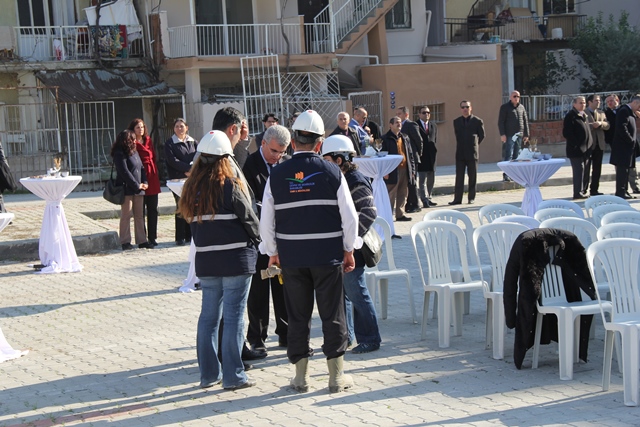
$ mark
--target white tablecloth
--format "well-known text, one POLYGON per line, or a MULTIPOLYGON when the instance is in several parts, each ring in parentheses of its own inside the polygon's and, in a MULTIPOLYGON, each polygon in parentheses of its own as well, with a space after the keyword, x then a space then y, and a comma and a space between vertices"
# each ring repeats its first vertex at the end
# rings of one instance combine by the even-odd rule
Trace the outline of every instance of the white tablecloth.
MULTIPOLYGON (((22 351, 14 350, 11 346, 7 341, 0 327, 0 363, 12 359, 17 358, 28 353, 28 351, 22 351)), ((14 213, 0 213, 0 232, 4 229, 14 217, 14 213)))
POLYGON ((497 166, 512 179, 519 184, 525 187, 525 191, 521 208, 527 216, 534 216, 539 204, 542 200, 542 198, 539 186, 552 176, 566 161, 565 159, 551 159, 549 160, 542 160, 525 162, 509 161, 499 162, 497 166))
MULTIPOLYGON (((395 235, 395 230, 389 195, 383 177, 393 171, 400 163, 403 157, 400 155, 388 155, 384 157, 357 157, 352 160, 358 165, 358 170, 364 175, 373 179, 372 183, 374 202, 377 209, 377 215, 385 219, 390 225, 392 235, 395 235)), ((382 229, 377 229, 378 233, 383 236, 382 229)))
POLYGON ((0 213, 0 231, 1 231, 12 221, 14 217, 14 213, 0 213))
MULTIPOLYGON (((180 292, 184 292, 186 293, 195 291, 195 284, 200 281, 195 272, 195 245, 192 238, 191 242, 188 257, 189 264, 190 262, 188 273, 186 279, 183 280, 183 285, 179 289, 180 292)), ((171 180, 166 183, 168 188, 177 195, 180 196, 185 180, 176 180, 178 181, 171 180)))
POLYGON ((61 202, 81 182, 82 176, 69 176, 67 177, 23 178, 19 180, 24 187, 47 202, 45 208, 39 242, 39 255, 41 264, 46 266, 40 273, 78 272, 83 269, 78 260, 61 202))

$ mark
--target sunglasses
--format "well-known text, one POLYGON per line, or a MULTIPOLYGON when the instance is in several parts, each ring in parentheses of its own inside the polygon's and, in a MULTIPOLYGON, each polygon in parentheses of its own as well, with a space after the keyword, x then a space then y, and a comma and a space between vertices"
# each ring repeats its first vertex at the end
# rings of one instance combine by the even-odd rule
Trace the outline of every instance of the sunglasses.
POLYGON ((423 111, 421 112, 419 113, 421 114, 430 114, 430 111, 423 111))
POLYGON ((459 108, 464 109, 468 109, 471 107, 469 106, 462 106, 459 108))

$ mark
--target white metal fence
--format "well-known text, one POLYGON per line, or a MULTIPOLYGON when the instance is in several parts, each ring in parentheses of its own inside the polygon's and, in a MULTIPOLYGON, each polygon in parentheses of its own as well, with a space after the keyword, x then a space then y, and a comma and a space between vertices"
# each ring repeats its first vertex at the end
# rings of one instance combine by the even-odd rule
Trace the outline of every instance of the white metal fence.
POLYGON ((285 117, 291 117, 294 113, 310 109, 317 111, 323 119, 326 130, 331 130, 336 123, 337 114, 343 109, 343 102, 340 95, 338 76, 337 72, 325 71, 315 72, 285 73, 281 75, 283 104, 285 113, 285 117))
MULTIPOLYGON (((562 120, 566 114, 572 107, 573 99, 578 96, 584 96, 586 99, 591 93, 586 94, 552 95, 525 95, 521 96, 520 102, 526 109, 530 121, 553 121, 562 120)), ((604 92, 594 93, 594 95, 600 95, 602 101, 601 108, 605 107, 605 101, 606 97, 613 93, 617 94, 620 99, 620 104, 625 104, 634 93, 627 91, 618 91, 616 92, 604 92)), ((503 96, 503 103, 509 102, 509 96, 503 96)))
POLYGON ((199 56, 233 56, 256 55, 285 54, 326 53, 333 51, 330 45, 325 42, 330 26, 329 24, 290 24, 269 23, 265 24, 209 25, 191 25, 169 28, 170 48, 170 54, 172 58, 199 56), (284 35, 288 40, 288 47, 284 35))
POLYGON ((14 27, 18 56, 25 60, 42 61, 90 60, 95 58, 94 36, 98 37, 100 56, 104 58, 118 58, 141 57, 145 56, 145 50, 142 35, 143 28, 140 24, 130 26, 51 26, 29 27, 14 27))
POLYGON ((381 126, 381 131, 386 127, 386 123, 384 121, 382 110, 382 91, 369 91, 367 92, 357 92, 349 93, 348 97, 352 102, 353 107, 361 106, 365 108, 368 114, 368 119, 375 122, 381 126))
POLYGON ((369 16, 369 14, 381 4, 383 0, 330 0, 328 5, 313 19, 316 24, 327 24, 331 23, 333 26, 328 42, 336 46, 365 19, 369 16))
POLYGON ((282 117, 283 111, 283 100, 281 88, 281 77, 279 69, 278 56, 276 55, 241 58, 244 101, 245 105, 245 113, 248 121, 249 129, 249 133, 253 135, 261 132, 263 127, 262 119, 266 113, 275 113, 277 117, 282 117))

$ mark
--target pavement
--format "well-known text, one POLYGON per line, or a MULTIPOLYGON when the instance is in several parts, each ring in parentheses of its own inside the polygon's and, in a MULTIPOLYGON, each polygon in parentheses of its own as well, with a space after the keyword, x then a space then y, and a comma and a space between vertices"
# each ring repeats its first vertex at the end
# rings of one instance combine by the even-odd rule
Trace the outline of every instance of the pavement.
MULTIPOLYGON (((38 256, 18 261, 0 258, 0 328, 13 348, 30 351, 26 356, 0 364, 0 426, 114 425, 123 426, 257 426, 326 425, 497 426, 571 425, 580 426, 638 426, 639 408, 624 407, 621 376, 614 361, 611 389, 603 393, 601 386, 604 329, 599 325, 590 343, 589 362, 575 364, 573 381, 560 381, 556 344, 541 347, 539 369, 531 370, 531 351, 526 356, 522 371, 515 368, 512 359, 514 332, 507 333, 504 360, 494 360, 490 349, 485 348, 485 303, 481 293, 472 294, 470 314, 465 316, 462 336, 451 337, 451 347, 440 350, 437 341, 437 321, 429 319, 425 341, 420 341, 421 325, 412 323, 406 285, 390 282, 387 319, 378 319, 383 340, 379 351, 358 355, 347 352, 344 369, 354 377, 355 387, 345 393, 330 394, 327 389, 328 375, 322 351, 322 333, 317 311, 312 321, 311 344, 317 353, 310 362, 311 390, 301 395, 287 387, 295 369, 287 361, 285 349, 278 348, 272 318, 267 358, 256 362, 248 375, 257 381, 257 386, 230 393, 220 388, 200 389, 195 347, 196 326, 201 304, 201 292, 185 294, 176 292, 188 271, 187 249, 173 244, 173 217, 165 214, 159 222, 159 247, 153 250, 101 250, 96 254, 80 254, 83 272, 43 275, 28 267, 38 256)), ((72 193, 63 203, 72 235, 78 239, 118 230, 117 211, 95 193, 72 193)), ((13 223, 0 233, 5 244, 19 249, 18 243, 37 239, 45 203, 29 194, 4 196, 8 210, 17 214, 13 223)), ((476 204, 455 206, 478 224, 477 210, 490 202, 520 204, 524 190, 512 184, 503 185, 496 165, 481 165, 478 180, 484 190, 477 195, 476 204)), ((420 320, 423 306, 422 282, 409 236, 410 227, 421 219, 423 213, 412 215, 413 221, 396 223, 396 232, 404 238, 392 241, 396 265, 411 271, 411 291, 420 320)), ((571 197, 571 169, 567 162, 541 190, 544 199, 571 197)), ((436 175, 438 209, 447 208, 454 176, 453 167, 440 167, 436 175)), ((604 164, 601 192, 613 194, 613 167, 604 164)), ((170 214, 174 206, 170 192, 164 187, 159 201, 163 212, 170 214)), ((640 209, 640 199, 630 202, 640 209)))

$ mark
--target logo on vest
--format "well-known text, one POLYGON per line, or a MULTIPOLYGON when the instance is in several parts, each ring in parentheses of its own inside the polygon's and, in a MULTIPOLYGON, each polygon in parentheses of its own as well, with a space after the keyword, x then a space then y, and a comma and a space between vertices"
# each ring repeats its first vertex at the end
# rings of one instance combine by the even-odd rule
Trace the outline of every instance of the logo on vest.
POLYGON ((290 189, 290 193, 295 193, 308 192, 312 190, 309 187, 315 186, 315 182, 309 182, 307 181, 316 175, 324 173, 322 172, 317 172, 305 177, 302 171, 295 173, 294 178, 286 178, 287 181, 289 181, 290 189))

